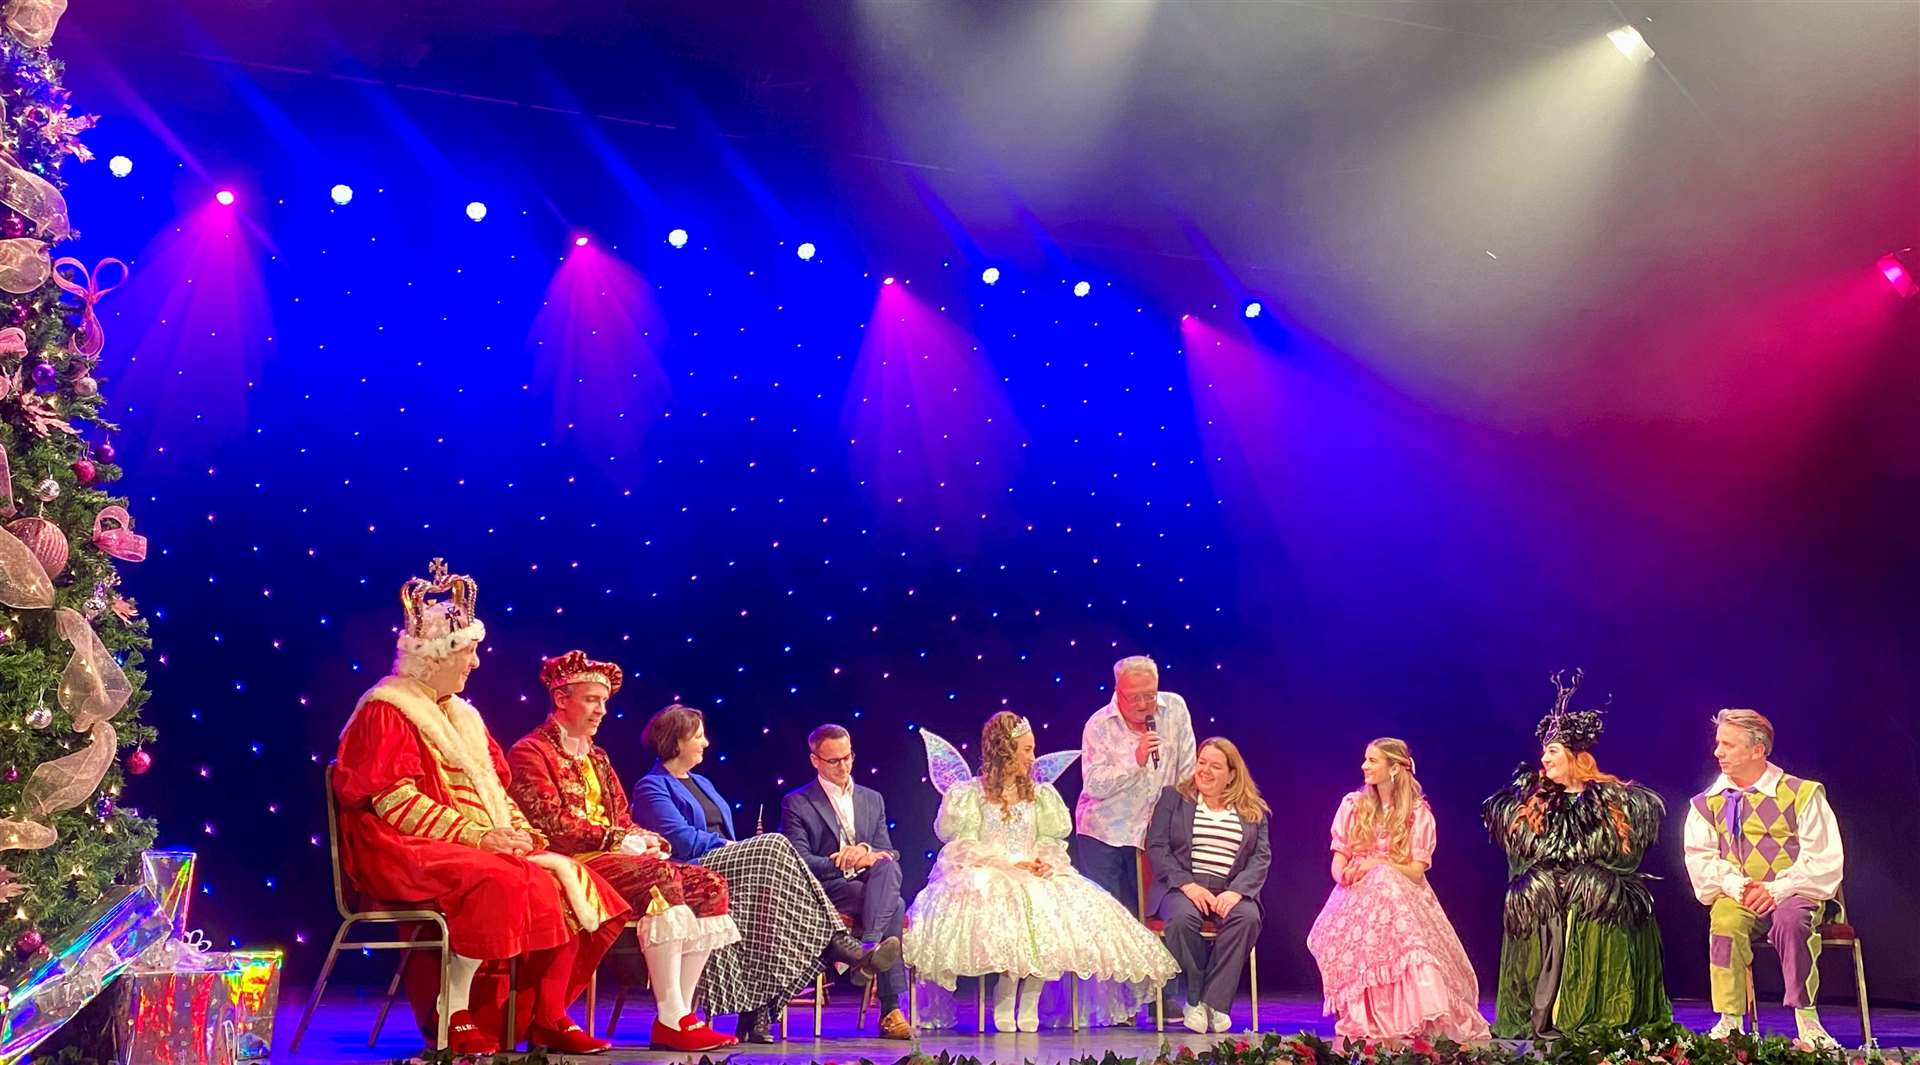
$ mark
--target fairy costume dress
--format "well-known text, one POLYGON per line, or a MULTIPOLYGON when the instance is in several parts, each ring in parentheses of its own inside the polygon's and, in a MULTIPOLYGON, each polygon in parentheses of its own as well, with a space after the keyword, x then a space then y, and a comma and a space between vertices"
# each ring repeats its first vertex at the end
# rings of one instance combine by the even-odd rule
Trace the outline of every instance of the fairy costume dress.
MULTIPOLYGON (((1599 1029, 1632 1028, 1673 1017, 1664 986, 1660 937, 1651 897, 1639 869, 1643 855, 1657 841, 1665 804, 1651 789, 1620 779, 1595 779, 1575 793, 1547 779, 1536 765, 1522 764, 1509 784, 1485 800, 1482 815, 1494 842, 1506 852, 1509 867, 1494 1036, 1524 1038, 1599 1029)), ((1559 673, 1553 678, 1559 693, 1554 708, 1536 729, 1542 745, 1558 742, 1571 752, 1589 751, 1603 728, 1599 710, 1569 712, 1567 707, 1581 676, 1577 669, 1568 684, 1559 673)))
POLYGON ((1130 985, 1162 985, 1178 971, 1173 957, 1136 916, 1096 884, 1072 870, 1065 842, 1073 827, 1071 814, 1053 783, 1078 757, 1079 751, 1059 752, 1034 761, 1035 797, 1004 809, 988 801, 959 751, 939 736, 921 729, 929 760, 929 779, 944 797, 934 827, 943 845, 925 887, 913 901, 903 942, 907 962, 920 979, 952 992, 958 978, 998 973, 1053 980, 1065 973, 1130 985), (1038 858, 1053 869, 1044 878, 1018 866, 1038 858))

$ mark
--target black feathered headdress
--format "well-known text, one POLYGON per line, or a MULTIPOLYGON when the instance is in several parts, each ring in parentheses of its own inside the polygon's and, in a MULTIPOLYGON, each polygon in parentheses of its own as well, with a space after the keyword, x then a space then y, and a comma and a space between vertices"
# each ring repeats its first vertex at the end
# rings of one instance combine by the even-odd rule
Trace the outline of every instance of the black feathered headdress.
POLYGON ((1556 672, 1550 678, 1557 691, 1554 707, 1537 725, 1536 734, 1541 744, 1559 743, 1572 751, 1588 751, 1593 747, 1604 728, 1603 708, 1576 711, 1570 710, 1570 703, 1584 675, 1583 670, 1576 668, 1569 674, 1565 671, 1556 672))

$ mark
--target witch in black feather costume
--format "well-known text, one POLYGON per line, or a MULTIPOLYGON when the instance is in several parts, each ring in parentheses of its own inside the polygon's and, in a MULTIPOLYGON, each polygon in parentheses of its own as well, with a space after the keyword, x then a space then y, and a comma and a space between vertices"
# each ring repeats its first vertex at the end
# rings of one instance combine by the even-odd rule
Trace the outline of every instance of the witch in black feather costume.
POLYGON ((1583 673, 1576 669, 1571 676, 1555 673, 1556 703, 1536 729, 1543 750, 1538 766, 1521 764, 1511 783, 1485 800, 1482 814, 1493 840, 1507 853, 1510 879, 1504 906, 1504 929, 1493 1034, 1505 1038, 1547 1037, 1594 1029, 1630 1027, 1672 1019, 1671 1005, 1664 988, 1660 936, 1639 864, 1658 836, 1665 803, 1651 790, 1600 771, 1590 751, 1604 726, 1600 710, 1570 711, 1569 704, 1583 673))

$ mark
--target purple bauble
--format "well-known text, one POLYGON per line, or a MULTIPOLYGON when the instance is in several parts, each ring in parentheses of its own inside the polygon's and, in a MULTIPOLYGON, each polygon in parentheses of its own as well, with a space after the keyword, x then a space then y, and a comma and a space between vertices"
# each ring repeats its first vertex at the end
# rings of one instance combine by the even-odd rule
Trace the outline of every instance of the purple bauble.
POLYGON ((115 798, 111 795, 103 794, 98 801, 96 808, 97 816, 103 820, 110 818, 116 810, 115 798))
POLYGON ((14 214, 9 214, 0 224, 0 231, 7 237, 20 237, 26 234, 26 223, 24 218, 14 214))
POLYGON ((104 441, 94 449, 100 461, 108 463, 115 462, 116 451, 111 441, 104 441))
POLYGON ((14 948, 17 955, 22 958, 32 957, 44 944, 43 936, 37 929, 28 928, 19 935, 14 942, 14 948))
POLYGON ((51 364, 42 362, 34 367, 31 374, 32 380, 36 388, 41 391, 49 391, 58 386, 58 369, 51 364))
POLYGON ((85 458, 81 458, 72 463, 70 467, 78 480, 83 484, 92 484, 97 474, 97 470, 93 462, 85 458))
POLYGON ((4 779, 9 783, 18 781, 20 776, 20 772, 17 766, 8 766, 4 773, 4 779))
POLYGON ((129 772, 134 775, 142 775, 150 769, 153 757, 142 749, 137 749, 128 756, 127 767, 129 772))

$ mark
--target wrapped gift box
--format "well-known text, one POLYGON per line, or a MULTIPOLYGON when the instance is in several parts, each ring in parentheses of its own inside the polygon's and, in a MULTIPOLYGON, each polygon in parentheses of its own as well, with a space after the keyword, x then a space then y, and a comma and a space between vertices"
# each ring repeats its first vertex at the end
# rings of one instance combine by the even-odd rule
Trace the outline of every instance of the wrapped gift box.
POLYGON ((235 1049, 240 1060, 252 1060, 266 1057, 270 1051, 274 1017, 278 999, 284 953, 280 950, 238 950, 216 955, 231 964, 227 971, 231 997, 235 1005, 235 1049))
POLYGON ((127 970, 118 980, 115 1031, 119 1065, 235 1065, 238 1060, 236 1045, 236 1004, 231 992, 244 975, 235 967, 196 970, 127 970))

